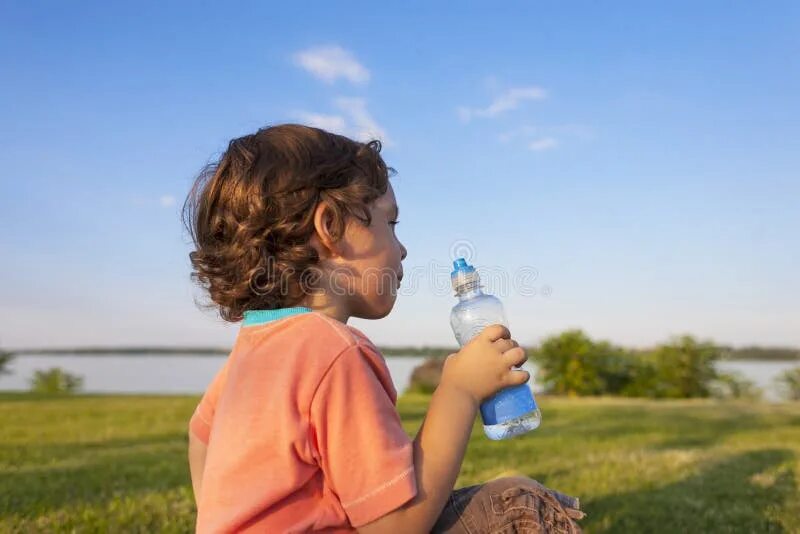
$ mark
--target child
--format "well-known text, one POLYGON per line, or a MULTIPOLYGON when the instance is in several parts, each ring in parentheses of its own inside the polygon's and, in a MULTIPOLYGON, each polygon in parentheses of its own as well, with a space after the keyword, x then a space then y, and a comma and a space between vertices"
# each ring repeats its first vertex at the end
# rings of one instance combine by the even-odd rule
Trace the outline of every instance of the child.
POLYGON ((346 324, 350 317, 381 319, 393 309, 407 251, 395 235, 398 209, 378 142, 361 143, 314 128, 280 124, 231 141, 224 155, 200 175, 184 205, 184 216, 196 248, 190 255, 194 279, 201 283, 225 321, 243 321, 229 357, 205 393, 190 422, 189 457, 192 481, 198 506, 197 532, 294 532, 314 530, 333 532, 493 532, 504 527, 576 532, 577 502, 524 477, 508 478, 453 491, 480 401, 505 387, 527 382, 528 372, 511 368, 526 361, 526 356, 502 325, 492 325, 445 362, 441 383, 433 395, 423 424, 413 442, 403 430, 396 408, 396 392, 381 353, 362 332, 346 324))

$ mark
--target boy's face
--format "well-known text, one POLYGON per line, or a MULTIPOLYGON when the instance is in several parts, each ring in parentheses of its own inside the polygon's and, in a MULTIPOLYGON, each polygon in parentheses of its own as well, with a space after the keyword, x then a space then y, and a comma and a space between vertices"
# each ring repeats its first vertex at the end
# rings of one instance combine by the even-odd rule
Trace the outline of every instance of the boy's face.
POLYGON ((340 243, 342 256, 333 281, 338 291, 346 291, 350 315, 367 319, 377 319, 388 315, 394 305, 403 271, 401 261, 407 256, 407 251, 395 234, 398 212, 398 207, 392 186, 390 183, 387 192, 370 205, 372 220, 369 227, 356 221, 350 221, 340 243))

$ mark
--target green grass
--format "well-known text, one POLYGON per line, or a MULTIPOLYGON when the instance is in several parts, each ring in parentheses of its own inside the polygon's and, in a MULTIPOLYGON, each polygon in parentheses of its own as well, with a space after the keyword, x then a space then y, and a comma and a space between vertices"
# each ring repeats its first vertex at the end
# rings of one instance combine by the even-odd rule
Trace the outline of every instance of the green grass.
MULTIPOLYGON (((525 474, 564 492, 581 497, 587 516, 582 523, 587 532, 800 532, 800 404, 769 405, 733 402, 542 398, 543 426, 533 433, 504 442, 489 442, 477 422, 457 487, 511 474, 525 474)), ((81 396, 53 398, 19 394, 0 394, 0 532, 185 532, 193 530, 194 510, 186 462, 186 425, 197 399, 188 397, 81 396)), ((424 396, 405 396, 399 402, 406 431, 413 435, 421 422, 429 398, 424 396)))

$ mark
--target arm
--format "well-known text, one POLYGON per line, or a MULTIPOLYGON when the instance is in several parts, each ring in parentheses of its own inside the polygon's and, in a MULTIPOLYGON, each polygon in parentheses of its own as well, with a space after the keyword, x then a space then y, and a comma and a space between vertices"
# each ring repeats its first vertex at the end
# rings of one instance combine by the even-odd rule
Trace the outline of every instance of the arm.
POLYGON ((528 382, 528 371, 511 369, 527 360, 524 352, 510 336, 508 329, 501 325, 490 325, 457 353, 451 355, 445 360, 440 383, 433 395, 425 420, 413 443, 413 457, 417 486, 416 496, 394 511, 360 528, 360 532, 370 534, 381 532, 429 532, 441 513, 453 489, 465 452, 480 402, 503 388, 528 382))
POLYGON ((206 458, 207 446, 190 431, 189 436, 188 455, 192 485, 196 504, 199 500, 202 480, 202 475, 206 458))
POLYGON ((188 456, 190 468, 190 472, 195 502, 199 502, 203 471, 206 461, 207 445, 218 398, 227 378, 227 372, 229 359, 217 373, 207 389, 191 418, 189 424, 189 431, 188 456))
POLYGON ((362 534, 375 534, 383 532, 429 532, 441 513, 452 491, 463 460, 477 411, 478 405, 474 399, 462 391, 443 382, 434 392, 424 421, 414 440, 414 462, 417 485, 417 495, 402 507, 358 529, 362 534))

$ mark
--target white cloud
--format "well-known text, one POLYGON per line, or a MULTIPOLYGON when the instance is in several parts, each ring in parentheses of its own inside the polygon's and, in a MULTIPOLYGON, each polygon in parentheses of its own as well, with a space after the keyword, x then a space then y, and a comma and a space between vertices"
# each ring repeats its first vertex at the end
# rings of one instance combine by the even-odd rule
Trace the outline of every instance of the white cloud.
POLYGON ((300 111, 293 114, 303 123, 344 135, 360 141, 367 141, 378 138, 386 147, 393 145, 386 131, 374 118, 370 113, 365 99, 356 97, 339 97, 334 100, 334 105, 342 114, 323 114, 304 111, 300 111))
POLYGON ((297 118, 305 124, 311 126, 334 132, 341 132, 347 129, 346 120, 344 117, 337 115, 330 115, 301 111, 296 113, 297 118))
POLYGON ((293 59, 296 64, 318 78, 328 83, 332 83, 342 77, 355 84, 363 84, 369 81, 370 73, 350 52, 336 45, 311 48, 294 54, 293 59))
POLYGON ((371 115, 367 109, 366 102, 363 98, 353 98, 341 97, 336 99, 335 103, 338 108, 349 115, 352 122, 351 126, 352 132, 355 138, 363 141, 375 138, 379 139, 384 143, 388 145, 390 141, 384 128, 381 127, 371 115))
POLYGON ((558 143, 557 139, 550 137, 542 137, 534 140, 530 142, 528 146, 530 150, 537 151, 544 151, 553 149, 557 147, 558 143))
POLYGON ((542 151, 560 147, 563 139, 586 141, 594 138, 594 129, 584 124, 571 123, 567 124, 544 126, 535 126, 527 124, 501 132, 497 136, 497 140, 502 143, 507 143, 518 140, 526 145, 529 150, 542 151))
POLYGON ((175 200, 174 196, 170 195, 163 195, 159 198, 159 202, 162 207, 169 207, 174 205, 175 204, 175 200))
POLYGON ((540 100, 546 98, 547 94, 546 90, 536 86, 528 86, 530 87, 511 88, 493 100, 490 105, 484 108, 478 108, 460 107, 456 110, 462 122, 469 122, 473 117, 493 118, 500 114, 517 108, 521 102, 528 100, 540 100))

